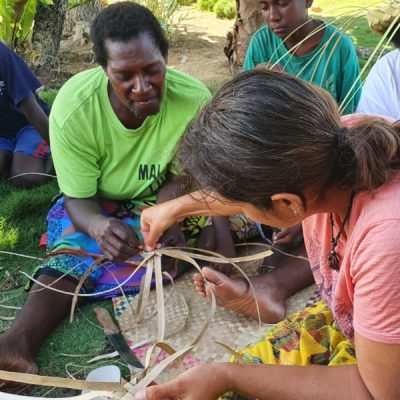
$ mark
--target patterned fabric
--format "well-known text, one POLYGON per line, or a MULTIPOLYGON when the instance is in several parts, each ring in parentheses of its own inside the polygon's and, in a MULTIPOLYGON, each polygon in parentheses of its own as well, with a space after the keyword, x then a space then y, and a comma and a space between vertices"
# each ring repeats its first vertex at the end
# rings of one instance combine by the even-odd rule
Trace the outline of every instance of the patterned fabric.
MULTIPOLYGON (((271 330, 267 331, 262 339, 240 351, 242 358, 241 362, 252 364, 272 364, 305 366, 312 364, 330 366, 347 365, 356 364, 354 345, 340 332, 328 307, 323 301, 319 301, 301 312, 293 314, 283 321, 275 325, 271 330)), ((236 393, 225 393, 220 400, 245 400, 246 398, 236 393)), ((236 358, 232 358, 231 362, 237 362, 236 358)))
MULTIPOLYGON (((35 270, 34 276, 44 275, 57 276, 64 276, 68 279, 79 280, 85 272, 102 254, 96 241, 86 234, 75 229, 64 206, 64 197, 60 197, 51 208, 47 216, 48 224, 48 241, 47 246, 48 256, 42 265, 35 270)), ((95 294, 92 298, 109 298, 122 294, 120 288, 112 290, 119 284, 123 282, 124 293, 136 294, 139 290, 142 278, 146 271, 145 266, 131 276, 135 266, 127 262, 113 262, 106 260, 93 267, 83 286, 83 291, 95 294)), ((143 209, 153 203, 137 200, 132 200, 121 202, 102 199, 100 204, 103 210, 103 214, 108 217, 118 218, 130 225, 141 240, 140 223, 140 214, 143 209)), ((197 241, 202 228, 210 223, 210 219, 205 217, 191 217, 183 221, 181 228, 186 240, 188 247, 196 247, 197 241)), ((243 216, 231 217, 232 230, 239 241, 255 233, 255 225, 243 216)), ((184 272, 185 266, 183 262, 176 261, 168 270, 169 274, 174 278, 184 272)), ((143 259, 138 256, 129 259, 137 264, 143 259)), ((164 282, 168 283, 169 279, 165 278, 164 282)))
MULTIPOLYGON (((47 248, 48 256, 43 264, 38 267, 35 272, 36 277, 43 274, 54 276, 66 275, 71 279, 79 280, 84 273, 96 260, 102 253, 96 241, 86 234, 75 229, 64 206, 64 197, 60 197, 51 208, 47 216, 48 228, 47 232, 48 238, 47 248)), ((145 272, 145 268, 140 269, 137 273, 130 277, 134 269, 132 264, 124 262, 111 262, 107 260, 94 266, 83 286, 83 291, 99 295, 94 297, 103 297, 107 298, 122 294, 120 289, 112 290, 119 283, 125 282, 124 287, 124 293, 137 293, 140 287, 141 279, 145 272)), ((134 200, 123 202, 119 202, 102 199, 101 204, 104 216, 118 218, 130 225, 140 237, 140 213, 143 208, 152 204, 134 200)), ((174 278, 179 274, 179 266, 175 265, 169 272, 174 278)), ((129 259, 140 263, 140 256, 129 259)))

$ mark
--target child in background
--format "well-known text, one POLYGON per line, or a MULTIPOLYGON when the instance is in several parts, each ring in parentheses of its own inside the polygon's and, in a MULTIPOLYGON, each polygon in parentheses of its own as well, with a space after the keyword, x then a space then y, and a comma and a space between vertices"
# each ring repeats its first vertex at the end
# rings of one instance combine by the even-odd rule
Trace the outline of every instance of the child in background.
POLYGON ((48 117, 49 111, 45 103, 39 99, 36 92, 42 85, 34 75, 24 61, 13 51, 0 41, 0 170, 0 176, 9 177, 11 183, 18 187, 28 188, 40 185, 49 180, 48 176, 39 174, 49 174, 54 173, 49 146, 49 130, 48 117))
POLYGON ((341 107, 342 114, 354 113, 360 96, 359 65, 354 46, 349 37, 334 27, 321 21, 309 17, 308 10, 312 5, 313 0, 260 0, 261 13, 266 25, 257 31, 252 38, 245 59, 243 70, 254 69, 258 64, 267 63, 327 90, 341 107))

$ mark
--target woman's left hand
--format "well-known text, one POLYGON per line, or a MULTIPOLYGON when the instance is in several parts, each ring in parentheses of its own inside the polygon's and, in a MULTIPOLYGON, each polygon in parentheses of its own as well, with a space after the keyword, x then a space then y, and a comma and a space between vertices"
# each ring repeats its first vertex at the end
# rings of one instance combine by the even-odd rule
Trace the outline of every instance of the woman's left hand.
POLYGON ((148 387, 135 395, 135 400, 215 400, 220 396, 227 391, 227 383, 224 372, 224 367, 227 364, 217 363, 207 363, 191 368, 175 379, 167 383, 148 387))

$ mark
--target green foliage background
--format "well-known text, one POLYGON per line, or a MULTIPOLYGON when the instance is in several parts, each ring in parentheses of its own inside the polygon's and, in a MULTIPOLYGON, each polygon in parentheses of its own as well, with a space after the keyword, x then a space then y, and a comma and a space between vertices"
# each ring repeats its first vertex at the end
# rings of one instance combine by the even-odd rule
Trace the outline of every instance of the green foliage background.
POLYGON ((197 4, 198 8, 202 11, 207 11, 214 12, 218 18, 224 18, 231 19, 235 18, 236 14, 236 4, 235 0, 197 0, 197 4))

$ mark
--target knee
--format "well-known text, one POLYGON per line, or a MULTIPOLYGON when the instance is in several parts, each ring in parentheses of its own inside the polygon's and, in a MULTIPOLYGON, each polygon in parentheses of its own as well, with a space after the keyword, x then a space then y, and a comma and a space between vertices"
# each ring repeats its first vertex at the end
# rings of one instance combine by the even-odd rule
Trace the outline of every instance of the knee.
POLYGON ((0 178, 2 177, 6 177, 8 174, 10 169, 11 163, 11 155, 10 157, 7 153, 5 154, 1 154, 4 152, 0 151, 0 178))
POLYGON ((216 245, 216 241, 214 229, 212 225, 211 225, 204 227, 201 231, 198 241, 197 247, 201 249, 208 250, 212 251, 215 250, 216 245))
POLYGON ((24 174, 12 176, 9 179, 10 184, 17 188, 29 189, 30 188, 36 187, 42 185, 47 182, 51 179, 51 177, 39 175, 29 174, 29 173, 25 175, 24 174))

